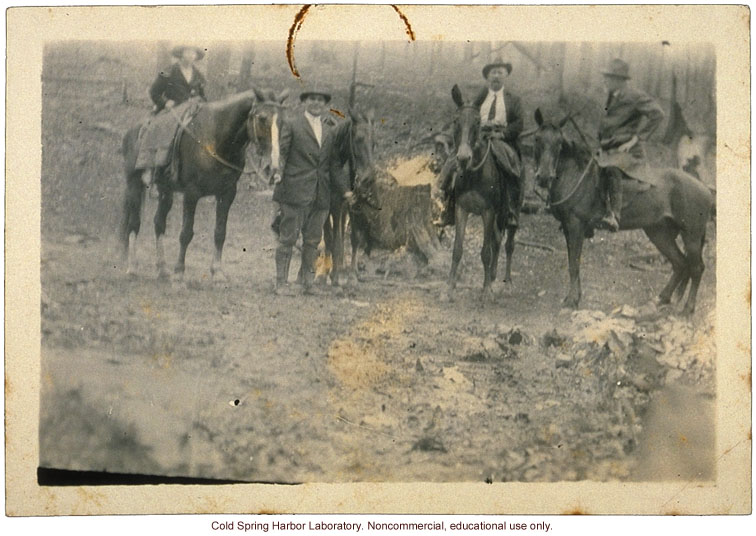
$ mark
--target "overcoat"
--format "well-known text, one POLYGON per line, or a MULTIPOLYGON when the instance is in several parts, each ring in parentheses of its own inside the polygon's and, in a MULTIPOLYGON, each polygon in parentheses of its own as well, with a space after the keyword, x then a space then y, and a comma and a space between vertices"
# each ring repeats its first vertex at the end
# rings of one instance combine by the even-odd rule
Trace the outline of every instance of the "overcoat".
POLYGON ((180 104, 193 97, 198 97, 206 101, 204 87, 206 82, 204 77, 196 67, 192 66, 193 72, 192 79, 189 83, 185 78, 178 63, 175 63, 166 71, 160 73, 151 87, 150 92, 150 96, 156 107, 156 112, 162 110, 168 100, 172 100, 176 105, 180 104))
POLYGON ((606 105, 606 113, 599 124, 599 138, 602 148, 610 149, 626 143, 635 135, 641 142, 645 142, 656 129, 664 118, 664 112, 655 100, 642 91, 631 87, 624 87, 608 97, 606 105))
POLYGON ((273 198, 275 202, 298 206, 312 205, 313 209, 329 209, 331 194, 333 188, 345 193, 347 189, 341 167, 334 155, 335 129, 326 122, 322 121, 322 145, 319 146, 314 132, 303 112, 299 112, 291 118, 284 120, 279 135, 280 150, 279 167, 282 179, 275 189, 273 198))

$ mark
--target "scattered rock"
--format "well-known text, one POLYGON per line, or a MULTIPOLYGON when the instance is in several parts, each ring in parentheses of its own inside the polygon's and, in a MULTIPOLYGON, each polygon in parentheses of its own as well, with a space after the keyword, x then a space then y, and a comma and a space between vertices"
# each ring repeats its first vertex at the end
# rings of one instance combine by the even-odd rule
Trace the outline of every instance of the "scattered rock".
POLYGON ((446 453, 447 450, 441 441, 436 437, 426 436, 421 438, 413 444, 411 451, 419 450, 426 452, 430 452, 434 451, 446 453))
POLYGON ((573 359, 571 355, 564 353, 559 352, 556 356, 556 364, 557 368, 565 368, 569 367, 573 363, 573 359))
POLYGON ((415 368, 417 372, 424 372, 424 368, 419 358, 417 358, 415 368))
POLYGON ((564 335, 560 334, 555 328, 549 332, 545 333, 542 338, 542 342, 545 348, 552 347, 562 347, 566 345, 568 338, 564 335))

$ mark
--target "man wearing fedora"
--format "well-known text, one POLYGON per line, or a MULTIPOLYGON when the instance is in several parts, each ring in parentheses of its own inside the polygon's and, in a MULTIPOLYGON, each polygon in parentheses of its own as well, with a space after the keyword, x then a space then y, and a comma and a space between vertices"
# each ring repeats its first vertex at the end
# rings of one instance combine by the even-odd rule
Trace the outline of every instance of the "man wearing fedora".
MULTIPOLYGON (((517 227, 519 223, 519 215, 524 192, 522 184, 522 168, 517 140, 523 128, 523 116, 519 98, 504 88, 505 81, 512 71, 512 63, 505 62, 499 58, 492 63, 485 65, 482 71, 483 76, 487 83, 487 87, 482 89, 473 101, 474 105, 478 107, 481 119, 481 134, 483 138, 491 140, 492 153, 505 182, 505 197, 504 202, 507 215, 506 226, 517 227)), ((446 200, 446 208, 441 218, 441 225, 453 224, 454 213, 453 176, 457 174, 456 157, 451 156, 440 173, 441 190, 446 200)))
POLYGON ((633 167, 645 162, 645 153, 643 145, 660 124, 664 117, 664 112, 656 101, 644 92, 629 86, 629 65, 621 59, 614 59, 607 70, 603 72, 604 80, 608 93, 605 109, 606 113, 602 118, 599 127, 599 141, 602 152, 606 157, 603 161, 613 165, 602 166, 602 174, 606 196, 606 212, 598 225, 615 232, 619 229, 622 203, 622 181, 623 171, 630 171, 633 167))
MULTIPOLYGON (((179 60, 169 68, 160 72, 150 89, 150 97, 154 104, 153 109, 153 115, 165 109, 170 109, 183 103, 192 98, 206 100, 204 88, 206 81, 202 74, 195 66, 195 62, 204 57, 204 52, 201 48, 190 46, 178 46, 173 48, 172 55, 179 60)), ((142 177, 143 184, 148 187, 152 184, 154 176, 153 167, 145 167, 142 177)))
POLYGON ((279 161, 277 169, 274 162, 273 180, 275 185, 273 200, 280 205, 280 221, 278 229, 278 244, 275 254, 276 272, 275 293, 279 295, 293 295, 288 286, 288 277, 293 248, 301 232, 303 242, 301 259, 304 293, 314 293, 313 285, 318 248, 329 209, 332 188, 342 192, 348 198, 348 186, 344 181, 337 162, 332 156, 335 139, 332 126, 322 116, 332 96, 325 91, 311 90, 301 93, 300 99, 305 109, 282 123, 279 139, 279 161))

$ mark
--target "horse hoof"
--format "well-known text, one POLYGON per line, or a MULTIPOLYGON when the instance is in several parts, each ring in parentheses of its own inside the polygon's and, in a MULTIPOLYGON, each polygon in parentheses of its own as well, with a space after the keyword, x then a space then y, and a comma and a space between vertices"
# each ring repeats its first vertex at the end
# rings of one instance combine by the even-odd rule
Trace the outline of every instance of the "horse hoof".
POLYGON ((211 271, 211 277, 214 282, 219 283, 225 283, 229 282, 229 279, 225 272, 221 270, 213 270, 215 271, 211 271))
POLYGON ((163 266, 162 268, 158 268, 158 273, 157 278, 162 281, 167 280, 170 278, 170 272, 166 269, 163 266))
POLYGON ((578 302, 579 301, 569 297, 564 299, 562 303, 562 307, 565 308, 573 310, 577 310, 578 308, 578 302))
POLYGON ((127 279, 133 281, 137 279, 137 275, 135 270, 130 269, 126 271, 126 275, 127 279))

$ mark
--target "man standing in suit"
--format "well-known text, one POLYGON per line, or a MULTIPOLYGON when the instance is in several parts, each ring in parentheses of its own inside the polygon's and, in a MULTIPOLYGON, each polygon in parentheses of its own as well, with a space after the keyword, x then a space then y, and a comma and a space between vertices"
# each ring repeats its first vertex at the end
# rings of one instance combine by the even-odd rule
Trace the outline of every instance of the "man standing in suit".
POLYGON ((349 196, 347 184, 343 183, 337 160, 332 157, 334 142, 333 128, 321 117, 332 95, 321 91, 305 91, 300 96, 300 101, 304 103, 304 110, 282 124, 279 140, 279 164, 273 163, 274 171, 273 178, 275 186, 273 200, 280 205, 281 216, 278 239, 278 246, 275 253, 276 271, 275 293, 279 295, 292 295, 287 282, 293 247, 301 233, 303 238, 302 257, 304 293, 312 293, 317 255, 317 249, 322 237, 323 227, 328 214, 332 187, 342 191, 345 197, 349 196))
POLYGON ((608 94, 606 106, 606 115, 602 118, 599 128, 599 141, 604 157, 602 161, 615 164, 602 167, 602 178, 608 194, 606 201, 606 212, 599 225, 615 233, 619 228, 622 203, 622 169, 628 169, 646 161, 643 145, 663 120, 665 114, 658 103, 647 94, 628 85, 629 75, 629 64, 619 59, 614 59, 603 75, 608 94))
MULTIPOLYGON (((505 198, 503 201, 507 214, 506 226, 517 227, 519 223, 519 214, 524 193, 522 182, 522 168, 517 140, 523 128, 523 116, 519 98, 504 88, 505 79, 511 74, 512 67, 510 63, 498 59, 483 68, 482 72, 488 86, 479 92, 473 103, 479 110, 481 121, 481 138, 491 140, 492 153, 504 181, 505 198)), ((445 210, 441 220, 442 225, 453 224, 454 202, 452 177, 457 173, 456 156, 451 155, 440 174, 441 189, 447 201, 445 210)))

